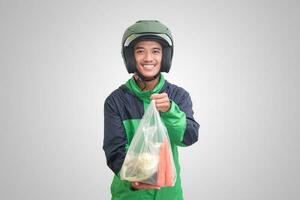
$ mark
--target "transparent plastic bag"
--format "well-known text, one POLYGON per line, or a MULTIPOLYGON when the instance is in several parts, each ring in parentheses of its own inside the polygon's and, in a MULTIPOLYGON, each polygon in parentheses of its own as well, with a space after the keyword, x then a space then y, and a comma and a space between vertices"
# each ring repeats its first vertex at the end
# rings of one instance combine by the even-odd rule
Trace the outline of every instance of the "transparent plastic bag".
POLYGON ((123 164, 120 172, 120 176, 122 180, 127 180, 133 182, 139 182, 147 184, 154 185, 160 187, 169 187, 174 186, 176 179, 176 171, 174 162, 169 138, 167 130, 165 126, 161 120, 159 113, 156 108, 154 100, 152 100, 149 106, 141 120, 132 140, 128 150, 123 164))

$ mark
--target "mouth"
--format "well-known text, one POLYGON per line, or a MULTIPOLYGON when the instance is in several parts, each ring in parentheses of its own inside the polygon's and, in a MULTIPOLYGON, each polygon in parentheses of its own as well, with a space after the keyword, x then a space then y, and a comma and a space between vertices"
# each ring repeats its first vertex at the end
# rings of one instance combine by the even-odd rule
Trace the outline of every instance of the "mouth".
POLYGON ((155 64, 143 64, 141 65, 144 69, 149 70, 153 69, 155 66, 155 64))

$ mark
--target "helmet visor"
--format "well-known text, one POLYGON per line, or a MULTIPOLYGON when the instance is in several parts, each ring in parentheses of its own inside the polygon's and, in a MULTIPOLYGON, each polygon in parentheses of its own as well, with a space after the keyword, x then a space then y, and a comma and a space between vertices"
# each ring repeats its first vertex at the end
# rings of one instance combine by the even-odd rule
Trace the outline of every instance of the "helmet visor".
POLYGON ((169 46, 172 46, 173 44, 171 39, 168 35, 164 34, 149 33, 146 33, 142 34, 133 34, 128 37, 125 41, 124 43, 124 47, 128 47, 131 43, 134 40, 140 37, 147 36, 155 36, 160 38, 164 40, 168 43, 169 46))

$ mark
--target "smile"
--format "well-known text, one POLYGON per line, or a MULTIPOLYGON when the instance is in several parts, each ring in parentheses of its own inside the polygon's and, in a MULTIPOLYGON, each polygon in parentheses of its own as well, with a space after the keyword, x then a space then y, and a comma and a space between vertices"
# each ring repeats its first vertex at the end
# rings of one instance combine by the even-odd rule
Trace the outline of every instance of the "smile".
POLYGON ((141 66, 146 69, 151 69, 155 67, 155 65, 153 64, 145 64, 141 66))

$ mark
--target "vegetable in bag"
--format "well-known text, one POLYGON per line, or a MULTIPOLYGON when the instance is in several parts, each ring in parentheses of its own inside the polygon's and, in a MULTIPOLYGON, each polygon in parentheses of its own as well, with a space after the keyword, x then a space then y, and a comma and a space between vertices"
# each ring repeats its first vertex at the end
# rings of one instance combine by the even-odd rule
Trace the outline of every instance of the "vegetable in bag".
POLYGON ((155 106, 155 102, 151 101, 150 105, 142 118, 133 138, 128 150, 123 164, 121 169, 120 174, 121 179, 133 182, 138 182, 152 185, 161 187, 168 186, 174 186, 176 179, 176 171, 173 159, 170 142, 167 130, 160 118, 159 112, 157 110, 155 106))

